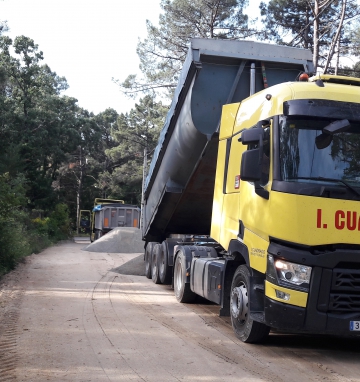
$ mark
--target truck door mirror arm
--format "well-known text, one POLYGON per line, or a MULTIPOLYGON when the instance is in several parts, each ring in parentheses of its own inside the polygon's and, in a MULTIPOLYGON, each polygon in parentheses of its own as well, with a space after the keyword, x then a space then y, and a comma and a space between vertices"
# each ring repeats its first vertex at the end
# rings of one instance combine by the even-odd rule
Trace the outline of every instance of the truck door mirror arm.
POLYGON ((268 200, 269 198, 269 191, 265 189, 265 188, 261 186, 259 181, 256 181, 254 184, 255 189, 255 193, 263 198, 268 200))

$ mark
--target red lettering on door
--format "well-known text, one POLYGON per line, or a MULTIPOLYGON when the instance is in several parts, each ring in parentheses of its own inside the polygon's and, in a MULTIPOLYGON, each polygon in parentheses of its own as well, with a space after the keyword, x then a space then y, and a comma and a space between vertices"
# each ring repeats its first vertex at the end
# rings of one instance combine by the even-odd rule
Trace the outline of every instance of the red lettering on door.
POLYGON ((321 228, 321 221, 322 215, 322 211, 321 209, 317 209, 317 228, 321 228))
POLYGON ((348 230, 355 230, 357 225, 357 212, 355 211, 347 211, 347 226, 348 230))
POLYGON ((340 210, 337 210, 335 214, 335 225, 336 229, 341 230, 345 228, 345 220, 344 222, 345 216, 345 212, 340 210), (341 220, 342 219, 344 220, 341 220))

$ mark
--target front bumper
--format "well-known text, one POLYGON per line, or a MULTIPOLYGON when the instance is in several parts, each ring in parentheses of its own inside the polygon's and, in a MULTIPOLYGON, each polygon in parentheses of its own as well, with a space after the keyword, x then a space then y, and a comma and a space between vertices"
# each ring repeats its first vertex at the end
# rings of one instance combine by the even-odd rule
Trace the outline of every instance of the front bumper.
POLYGON ((357 306, 359 296, 355 294, 348 294, 336 295, 331 288, 331 281, 333 277, 329 278, 328 271, 317 268, 315 271, 319 278, 314 278, 308 296, 306 307, 302 307, 277 301, 265 295, 264 310, 264 318, 265 324, 273 328, 286 331, 348 335, 360 335, 360 332, 350 331, 350 321, 360 321, 360 311, 357 306), (354 300, 357 304, 350 304, 354 300))
POLYGON ((295 294, 295 301, 291 302, 281 302, 272 295, 269 287, 264 299, 264 322, 269 326, 280 330, 301 332, 344 335, 360 335, 360 331, 350 331, 350 321, 360 321, 360 250, 346 250, 338 249, 316 255, 303 250, 299 251, 278 245, 274 248, 270 248, 269 253, 276 253, 279 257, 290 261, 297 262, 312 266, 311 281, 305 304, 300 302, 305 301, 300 292, 288 291, 291 296, 295 294))

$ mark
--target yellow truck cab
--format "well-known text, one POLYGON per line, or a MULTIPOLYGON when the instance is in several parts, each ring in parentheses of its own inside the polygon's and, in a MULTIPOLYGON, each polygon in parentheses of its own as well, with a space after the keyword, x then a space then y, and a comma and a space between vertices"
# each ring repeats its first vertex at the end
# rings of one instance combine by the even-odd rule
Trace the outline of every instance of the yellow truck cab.
MULTIPOLYGON (((265 278, 263 285, 265 297, 260 304, 258 313, 266 325, 273 328, 321 333, 350 333, 359 328, 360 312, 360 207, 360 79, 327 75, 322 75, 305 81, 280 84, 262 91, 240 103, 224 106, 220 135, 211 231, 211 237, 217 241, 233 256, 245 256, 248 264, 259 279, 265 278)), ((244 298, 241 279, 231 295, 233 325, 240 328, 238 306, 244 298)))

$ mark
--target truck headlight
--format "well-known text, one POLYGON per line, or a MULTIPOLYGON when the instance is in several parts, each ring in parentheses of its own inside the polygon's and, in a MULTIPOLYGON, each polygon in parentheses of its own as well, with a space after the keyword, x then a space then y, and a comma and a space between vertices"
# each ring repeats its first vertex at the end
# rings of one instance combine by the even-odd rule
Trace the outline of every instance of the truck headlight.
POLYGON ((267 277, 271 282, 276 284, 290 287, 295 286, 308 290, 310 282, 312 267, 307 266, 290 262, 283 260, 274 258, 272 255, 268 255, 267 277))

